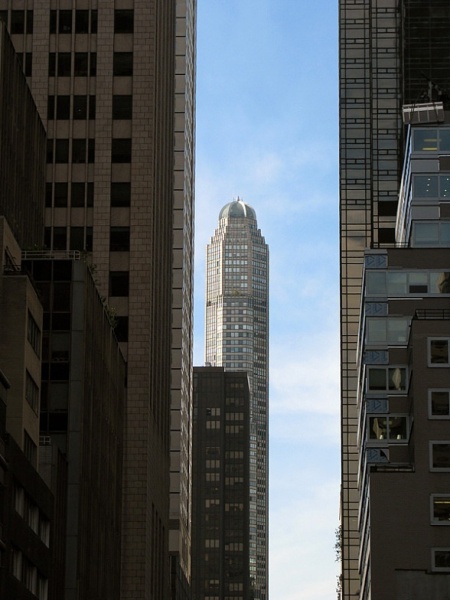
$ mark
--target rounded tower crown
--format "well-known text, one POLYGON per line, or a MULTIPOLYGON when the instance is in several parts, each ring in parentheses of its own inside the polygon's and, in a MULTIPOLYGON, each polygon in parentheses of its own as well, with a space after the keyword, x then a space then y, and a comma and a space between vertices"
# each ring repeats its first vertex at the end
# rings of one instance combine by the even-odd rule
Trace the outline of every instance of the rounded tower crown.
POLYGON ((256 214, 253 208, 248 205, 239 198, 227 204, 221 209, 219 216, 219 220, 223 218, 250 218, 256 220, 256 214))

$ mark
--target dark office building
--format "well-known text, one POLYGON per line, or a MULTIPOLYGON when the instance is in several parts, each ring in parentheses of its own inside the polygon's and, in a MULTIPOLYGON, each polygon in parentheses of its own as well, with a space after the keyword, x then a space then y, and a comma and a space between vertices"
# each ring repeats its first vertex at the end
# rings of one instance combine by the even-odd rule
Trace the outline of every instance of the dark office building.
POLYGON ((402 106, 441 100, 447 109, 450 86, 450 69, 448 58, 450 47, 450 4, 445 0, 387 0, 372 2, 361 0, 339 0, 340 50, 340 202, 341 268, 341 395, 342 474, 341 503, 342 594, 344 600, 356 597, 360 590, 360 540, 358 470, 359 456, 357 392, 358 387, 357 364, 358 331, 360 318, 362 271, 365 249, 395 245, 395 224, 406 136, 406 129, 402 122, 402 106))
POLYGON ((77 253, 60 253, 59 258, 49 251, 47 259, 42 252, 25 252, 23 266, 30 274, 41 296, 44 310, 42 339, 42 372, 40 418, 41 441, 45 444, 57 447, 67 460, 67 513, 65 555, 65 600, 74 600, 81 597, 87 600, 114 599, 120 597, 122 473, 125 402, 125 363, 113 331, 113 316, 101 300, 89 268, 77 253))
POLYGON ((196 367, 194 371, 193 472, 193 522, 192 585, 193 597, 197 600, 218 600, 224 598, 232 600, 246 600, 254 597, 250 574, 249 548, 250 456, 250 402, 248 376, 245 372, 225 371, 223 367, 196 367))

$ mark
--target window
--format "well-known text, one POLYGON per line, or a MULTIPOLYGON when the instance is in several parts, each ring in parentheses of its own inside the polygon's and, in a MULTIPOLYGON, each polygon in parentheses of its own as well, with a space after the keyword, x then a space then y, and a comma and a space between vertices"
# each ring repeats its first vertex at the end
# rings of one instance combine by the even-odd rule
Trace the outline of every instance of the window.
POLYGON ((425 221, 423 222, 414 222, 412 232, 412 247, 450 247, 450 222, 446 221, 425 221))
POLYGON ((406 374, 407 376, 406 368, 398 367, 367 367, 367 391, 369 392, 380 391, 392 393, 401 393, 406 391, 406 374))
POLYGON ((79 9, 75 11, 75 33, 89 33, 89 10, 79 10, 79 9))
POLYGON ((430 444, 430 471, 450 471, 450 441, 431 441, 430 444))
POLYGON ((113 58, 113 76, 131 76, 133 73, 133 54, 129 52, 115 52, 113 58))
POLYGON ((113 95, 113 106, 112 113, 113 119, 120 119, 124 120, 132 118, 132 95, 113 95))
POLYGON ((51 10, 50 13, 50 23, 49 32, 52 33, 56 33, 57 15, 57 11, 55 10, 51 10))
POLYGON ((77 52, 75 53, 74 68, 74 72, 75 76, 88 76, 88 56, 89 56, 87 52, 77 52))
POLYGON ((55 76, 56 74, 56 53, 53 52, 49 54, 49 62, 48 75, 51 76, 55 76))
POLYGON ((400 415, 385 415, 381 416, 369 416, 368 439, 373 440, 405 441, 408 437, 408 417, 400 415))
POLYGON ((133 10, 114 10, 114 33, 133 33, 134 25, 134 14, 133 10))
POLYGON ((63 34, 72 33, 72 10, 59 10, 59 25, 58 29, 59 33, 63 34))
POLYGON ((86 139, 72 139, 72 163, 86 163, 86 139))
POLYGON ((109 294, 111 297, 116 296, 128 297, 129 293, 129 271, 111 271, 110 276, 109 294))
POLYGON ((439 419, 446 418, 450 418, 450 390, 444 389, 432 389, 428 391, 429 405, 429 418, 439 419))
POLYGON ((37 356, 40 356, 41 344, 41 332, 35 320, 30 312, 28 312, 28 316, 27 337, 28 341, 32 347, 37 356))
POLYGON ((72 207, 85 207, 85 194, 86 196, 86 203, 88 207, 93 206, 93 183, 86 183, 88 184, 82 183, 72 183, 71 190, 71 203, 72 207), (85 190, 85 185, 88 187, 85 190))
POLYGON ((131 139, 112 139, 112 148, 111 152, 112 158, 112 163, 131 163, 131 139))
POLYGON ((435 571, 447 572, 450 571, 450 548, 432 548, 432 570, 435 571))
POLYGON ((26 431, 24 429, 24 454, 31 464, 35 467, 37 466, 37 447, 36 445, 26 431))
POLYGON ((25 31, 25 10, 11 10, 10 33, 13 34, 23 34, 25 31))
POLYGON ((70 118, 70 95, 62 95, 56 97, 56 119, 62 120, 70 118))
POLYGON ((428 366, 439 367, 445 367, 449 365, 449 356, 448 339, 442 338, 435 339, 428 339, 428 366))
POLYGON ((68 184, 63 182, 59 182, 54 184, 54 207, 66 207, 68 199, 68 184))
POLYGON ((84 227, 70 227, 70 249, 73 250, 80 250, 80 251, 84 250, 84 227))
POLYGON ((26 31, 28 34, 33 33, 33 11, 31 10, 27 10, 26 13, 26 31))
POLYGON ((46 207, 51 207, 52 205, 52 193, 53 195, 52 187, 52 183, 46 183, 46 187, 45 204, 46 207))
POLYGON ((31 77, 32 75, 32 53, 30 52, 26 52, 25 55, 25 65, 24 72, 26 77, 31 77))
POLYGON ((53 227, 53 241, 52 250, 66 250, 67 242, 67 231, 65 227, 53 227))
POLYGON ((118 227, 111 227, 110 236, 110 251, 129 251, 130 247, 130 228, 117 226, 118 227))
POLYGON ((131 196, 131 182, 112 182, 111 185, 111 207, 126 207, 130 206, 131 196))
POLYGON ((431 524, 438 525, 450 525, 450 495, 446 494, 433 494, 431 497, 430 507, 431 509, 431 524))
POLYGON ((387 318, 375 317, 366 317, 366 343, 378 345, 380 344, 384 346, 389 345, 404 345, 408 342, 409 332, 410 318, 399 318, 391 317, 387 318))
POLYGON ((73 120, 83 120, 87 118, 87 96, 81 95, 74 95, 73 114, 73 120))
POLYGON ((71 76, 71 53, 59 52, 57 60, 57 72, 58 76, 71 76))

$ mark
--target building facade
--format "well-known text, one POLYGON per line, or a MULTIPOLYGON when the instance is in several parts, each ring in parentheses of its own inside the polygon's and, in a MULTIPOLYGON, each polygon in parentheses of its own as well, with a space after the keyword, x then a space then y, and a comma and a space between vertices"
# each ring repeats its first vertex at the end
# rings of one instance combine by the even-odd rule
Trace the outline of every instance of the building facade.
POLYGON ((449 357, 448 349, 450 332, 449 285, 450 212, 448 202, 450 195, 450 127, 442 123, 444 117, 443 106, 427 104, 406 108, 407 120, 427 122, 411 125, 406 141, 403 175, 400 188, 396 248, 366 249, 358 356, 359 468, 359 525, 361 540, 359 559, 360 599, 405 600, 409 598, 441 599, 446 597, 450 578, 448 473, 450 469, 450 446, 448 433, 450 377, 448 373, 449 357))
POLYGON ((250 400, 248 375, 244 372, 225 371, 224 367, 195 367, 194 372, 193 472, 193 526, 192 597, 198 600, 209 598, 227 598, 234 600, 251 599, 255 597, 250 575, 249 549, 250 531, 249 509, 250 499, 249 467, 250 463, 250 400))
POLYGON ((379 0, 369 3, 362 0, 339 0, 340 54, 340 231, 341 301, 341 418, 342 464, 341 509, 342 590, 343 599, 353 598, 360 590, 358 559, 360 550, 358 468, 357 351, 364 249, 395 244, 395 224, 406 133, 401 118, 401 106, 440 99, 447 105, 450 75, 446 58, 450 41, 447 33, 450 22, 450 6, 443 0, 424 3, 418 0, 379 0))
POLYGON ((249 550, 250 570, 256 599, 266 599, 268 592, 268 402, 269 295, 268 291, 269 271, 269 258, 268 247, 257 226, 256 213, 249 205, 238 199, 224 206, 219 215, 219 224, 207 249, 206 300, 206 364, 213 366, 222 366, 227 370, 243 370, 248 373, 250 382, 250 544, 249 550))
POLYGON ((1 1, 0 11, 22 65, 48 137, 46 177, 45 246, 54 250, 78 250, 90 254, 98 287, 117 315, 116 333, 127 361, 128 401, 125 422, 124 502, 123 507, 122 598, 166 599, 170 593, 170 546, 173 572, 182 586, 189 580, 192 381, 192 268, 195 78, 195 0, 126 1, 115 7, 102 0, 74 5, 71 1, 56 5, 1 1), (176 428, 171 435, 170 421, 176 428))

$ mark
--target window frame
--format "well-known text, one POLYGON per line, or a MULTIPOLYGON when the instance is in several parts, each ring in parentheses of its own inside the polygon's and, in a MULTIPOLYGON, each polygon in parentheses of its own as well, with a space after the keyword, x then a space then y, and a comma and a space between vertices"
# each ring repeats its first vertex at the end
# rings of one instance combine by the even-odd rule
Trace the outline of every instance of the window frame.
POLYGON ((430 472, 450 472, 450 440, 429 440, 429 468, 430 472), (435 445, 445 445, 449 447, 449 459, 447 467, 440 467, 434 466, 434 458, 433 449, 435 445))
POLYGON ((428 391, 428 418, 434 420, 450 420, 450 388, 430 388, 428 391), (441 393, 446 392, 448 396, 448 414, 434 414, 432 410, 432 400, 433 392, 437 392, 441 393))
POLYGON ((448 368, 450 365, 450 338, 443 336, 434 336, 427 338, 427 366, 431 368, 448 368), (431 349, 433 342, 437 342, 439 341, 447 343, 447 358, 446 362, 433 362, 432 359, 431 349))
POLYGON ((431 548, 431 568, 432 572, 450 572, 450 547, 435 547, 431 548), (444 552, 449 554, 449 566, 447 567, 437 567, 436 564, 436 553, 438 552, 444 552))
POLYGON ((430 524, 434 526, 450 526, 450 493, 434 493, 430 495, 430 524), (435 514, 434 505, 435 499, 445 498, 448 499, 449 511, 448 520, 439 520, 435 518, 435 514))

